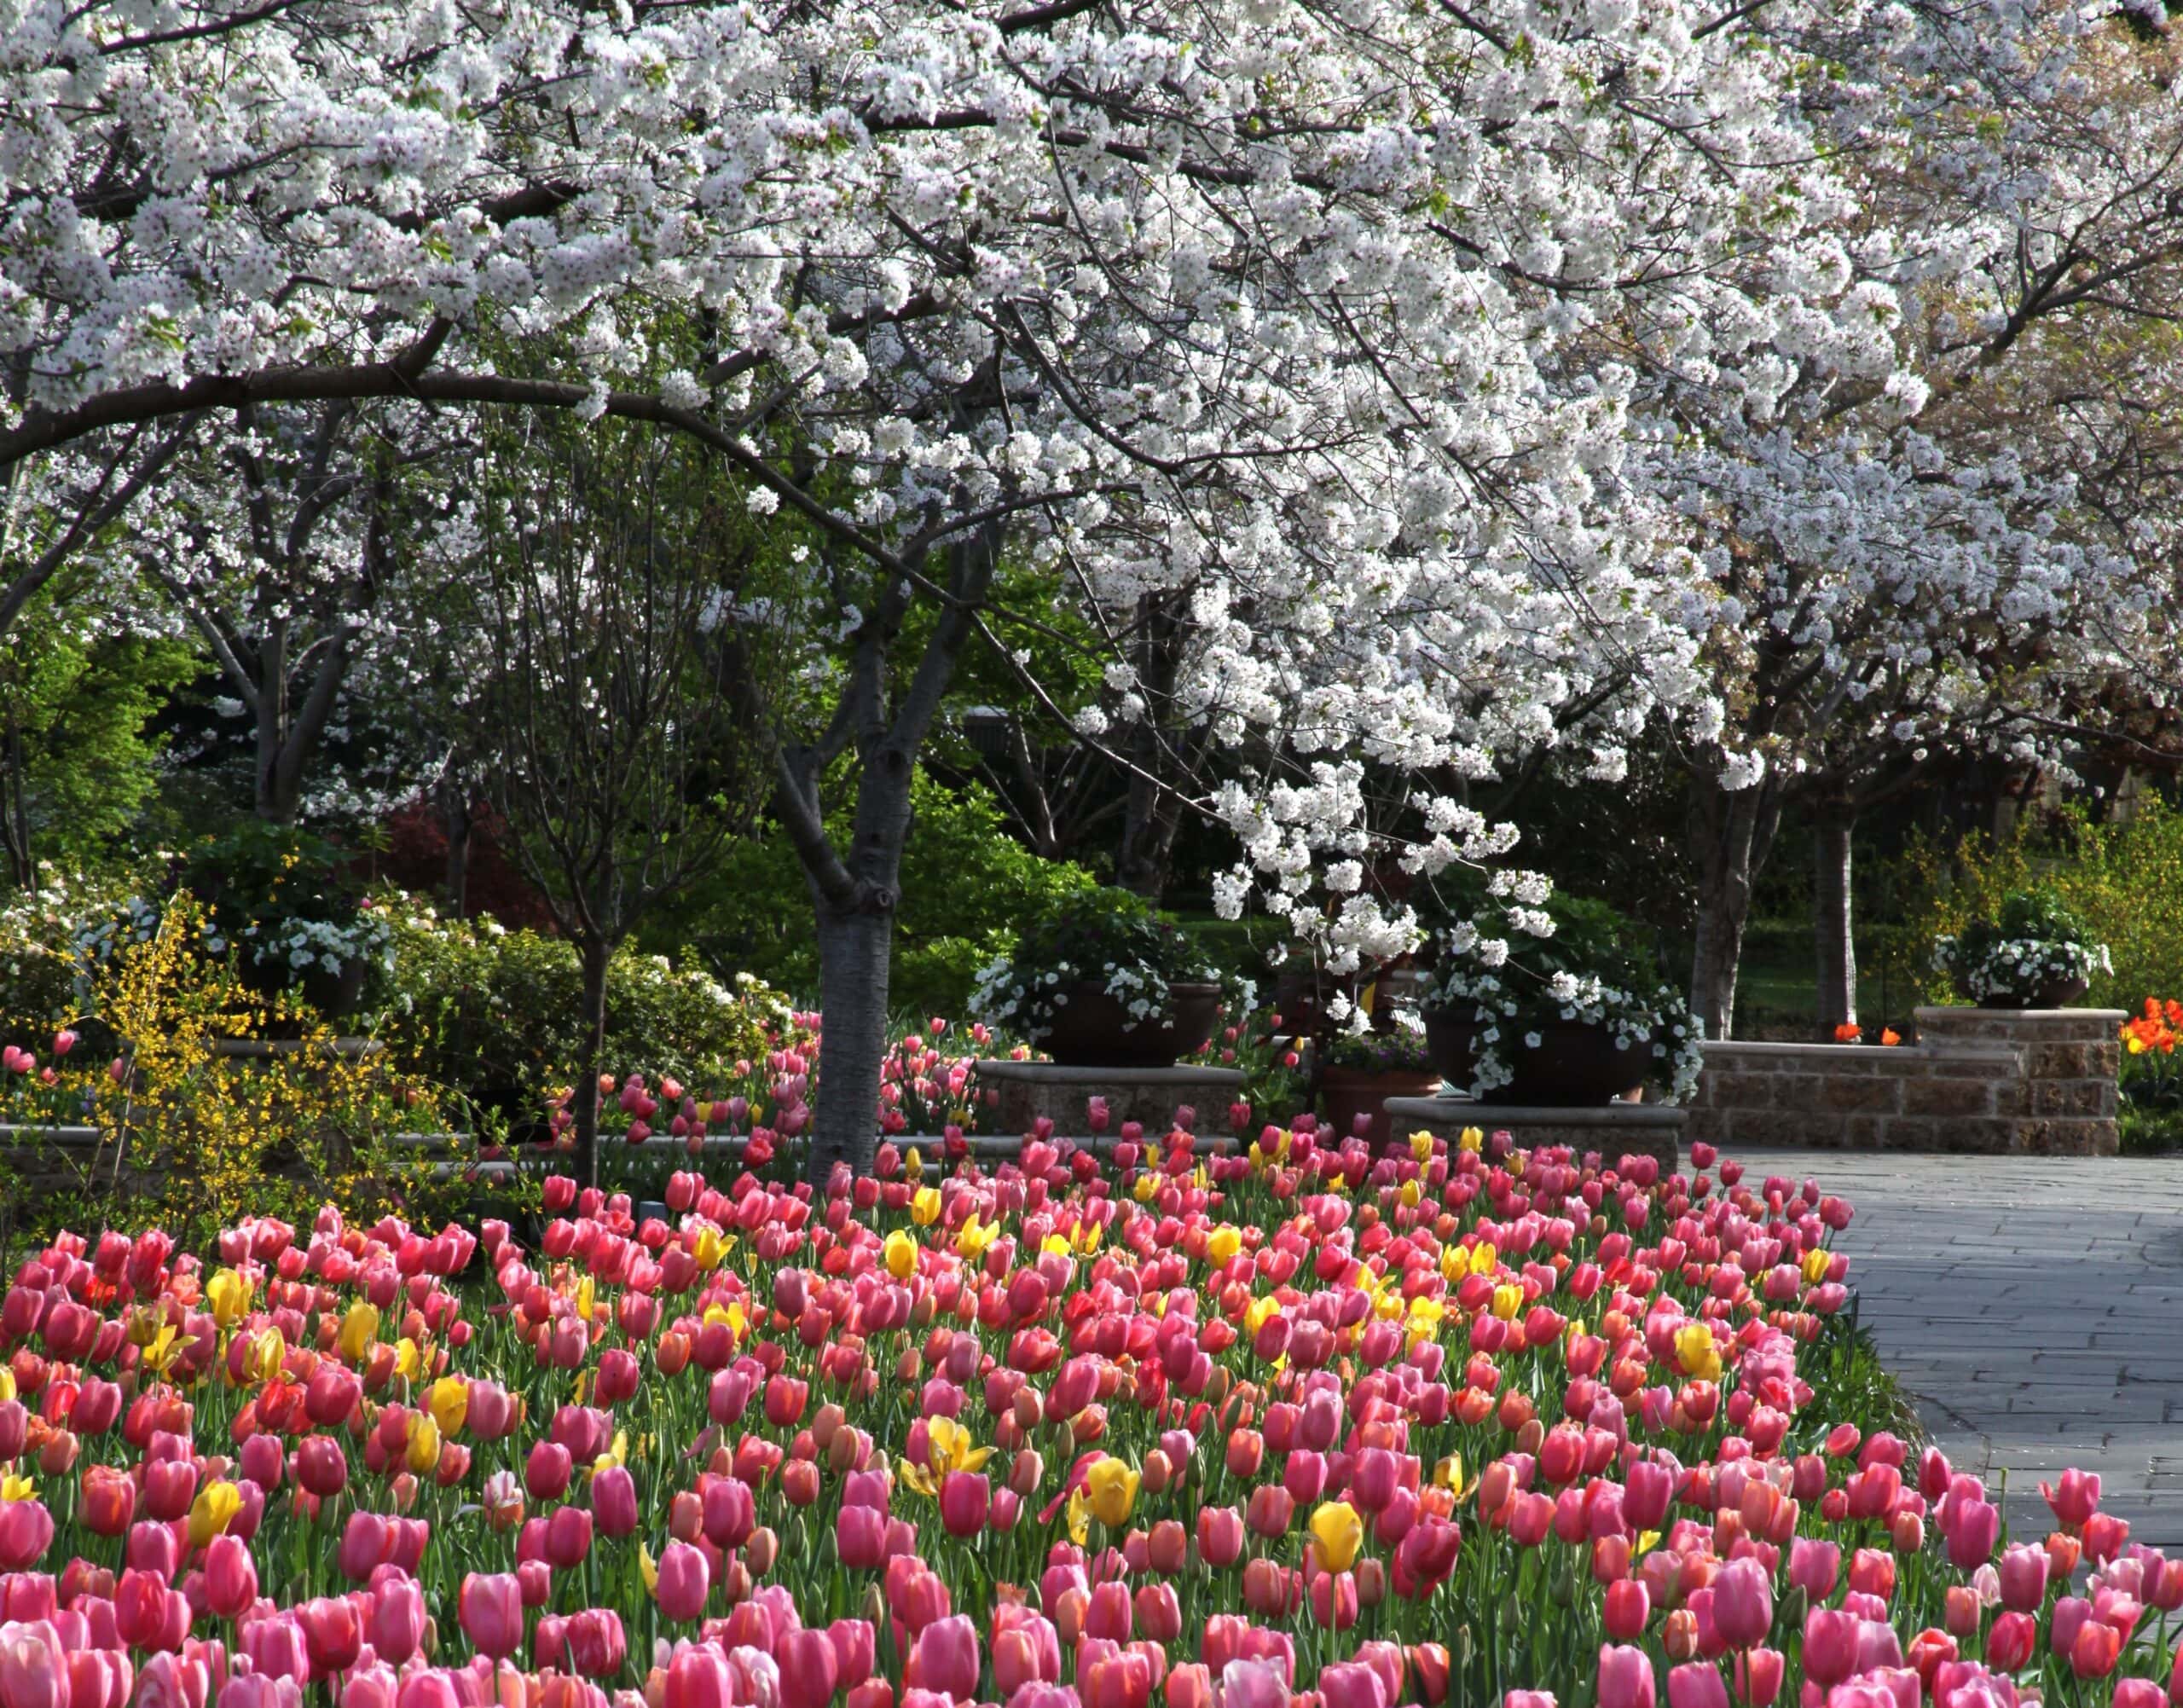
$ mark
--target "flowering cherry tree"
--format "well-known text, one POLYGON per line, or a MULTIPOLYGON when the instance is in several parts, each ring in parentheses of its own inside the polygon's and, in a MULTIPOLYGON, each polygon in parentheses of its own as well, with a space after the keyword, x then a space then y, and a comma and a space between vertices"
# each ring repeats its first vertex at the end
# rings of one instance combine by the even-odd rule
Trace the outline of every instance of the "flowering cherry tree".
MULTIPOLYGON (((1414 927, 1363 893, 1364 860, 1397 833, 1418 871, 1504 854, 1509 839, 1464 803, 1462 786, 1524 745, 1551 744, 1588 775, 1612 779, 1649 719, 1722 746, 1723 775, 1757 779, 1703 652, 1722 616, 1691 493, 1765 458, 1731 430, 1769 392, 1862 387, 1907 408, 1894 283, 1827 258, 1858 208, 1847 169, 1825 164, 1828 105, 1870 107, 1865 87, 1798 42, 1834 19, 1829 8, 1577 0, 1416 7, 1051 3, 980 14, 910 0, 810 9, 743 2, 608 11, 552 0, 463 8, 9 3, 0 55, 0 339, 10 375, 0 468, 150 422, 342 399, 546 408, 656 422, 691 437, 809 541, 813 595, 837 617, 811 663, 836 687, 824 715, 777 744, 777 800, 809 877, 825 957, 830 1097, 817 1125, 816 1166, 866 1156, 885 1037, 886 962, 912 768, 964 646, 1040 621, 994 595, 996 566, 1022 563, 1086 611, 1127 611, 1155 594, 1187 611, 1191 640, 1159 691, 1250 765, 1206 802, 1241 839, 1224 906, 1257 894, 1348 959, 1402 946, 1414 927), (844 769, 856 779, 853 838, 827 837, 818 789, 844 769), (1369 807, 1382 777, 1404 778, 1402 825, 1373 821, 1369 807)), ((1106 721, 1138 715, 1144 695, 1117 648, 1106 721)))

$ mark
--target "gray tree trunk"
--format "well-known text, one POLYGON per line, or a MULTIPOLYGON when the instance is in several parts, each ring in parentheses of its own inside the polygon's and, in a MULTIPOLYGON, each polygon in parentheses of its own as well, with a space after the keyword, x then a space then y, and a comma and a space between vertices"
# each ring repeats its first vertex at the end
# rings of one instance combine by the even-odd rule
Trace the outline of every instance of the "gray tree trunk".
POLYGON ((1822 809, 1815 833, 1814 922, 1817 963, 1817 1028, 1821 1040, 1832 1039, 1838 1027, 1856 1024, 1857 972, 1853 931, 1852 871, 1853 810, 1844 805, 1822 809))
POLYGON ((601 1098, 599 1080, 603 1058, 606 1016, 606 985, 612 947, 602 939, 591 938, 578 945, 582 974, 582 1012, 583 1039, 580 1071, 574 1090, 572 1109, 576 1144, 573 1173, 582 1185, 598 1185, 598 1137, 601 1098))

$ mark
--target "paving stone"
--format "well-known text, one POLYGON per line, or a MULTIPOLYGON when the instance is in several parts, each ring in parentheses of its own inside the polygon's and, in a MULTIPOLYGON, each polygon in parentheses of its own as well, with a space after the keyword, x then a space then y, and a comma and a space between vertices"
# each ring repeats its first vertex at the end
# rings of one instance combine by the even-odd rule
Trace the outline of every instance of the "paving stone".
POLYGON ((1856 1217, 1838 1243, 1850 1256, 1860 1317, 1943 1448, 1960 1465, 2007 1481, 2006 1506, 2012 1530, 2042 1536, 2053 1523, 2036 1486, 2072 1465, 2101 1474, 2106 1508, 2130 1520, 2137 1538, 2173 1549, 2183 1542, 2183 1160, 2011 1157, 1736 1149, 1750 1178, 1812 1177, 1857 1207, 1856 1217))

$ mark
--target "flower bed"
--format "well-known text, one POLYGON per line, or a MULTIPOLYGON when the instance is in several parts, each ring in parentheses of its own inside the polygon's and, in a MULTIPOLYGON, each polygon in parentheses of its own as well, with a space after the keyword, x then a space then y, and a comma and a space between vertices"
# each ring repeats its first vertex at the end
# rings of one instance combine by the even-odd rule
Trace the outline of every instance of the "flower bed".
POLYGON ((1248 1155, 1201 1159, 1186 1133, 1118 1149, 1110 1167, 1033 1138, 1010 1166, 798 1186, 674 1178, 671 1223, 552 1180, 538 1251, 491 1221, 472 1232, 248 1221, 200 1262, 155 1230, 61 1241, 22 1266, 0 1310, 11 1392, 0 1405, 0 1701, 10 1708, 289 1708, 306 1694, 352 1708, 931 1708, 970 1701, 1038 1708, 1266 1708, 1312 1692, 1325 1708, 1560 1699, 1614 1708, 1802 1703, 1843 1708, 2018 1708, 2026 1699, 2158 1708, 2183 1566, 2134 1547, 2081 1476, 2053 1490, 2054 1535, 2012 1545, 1985 1488, 1874 1425, 1845 1306, 1844 1202, 1694 1150, 1693 1178, 1514 1154, 1473 1130, 1387 1160, 1270 1129, 1248 1155))

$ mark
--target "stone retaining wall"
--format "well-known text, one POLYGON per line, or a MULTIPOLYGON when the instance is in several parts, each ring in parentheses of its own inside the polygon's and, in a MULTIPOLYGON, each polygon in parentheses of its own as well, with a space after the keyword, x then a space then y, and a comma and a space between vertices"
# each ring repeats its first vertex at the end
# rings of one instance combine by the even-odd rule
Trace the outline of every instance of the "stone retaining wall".
POLYGON ((1821 1148, 2056 1155, 2113 1155, 2117 1148, 2118 1029, 2128 1016, 2105 1010, 2005 1010, 1935 1006, 1915 1010, 1920 1042, 1896 1047, 1722 1041, 1709 1043, 1686 1138, 1727 1146, 1803 1145, 1821 1148))

